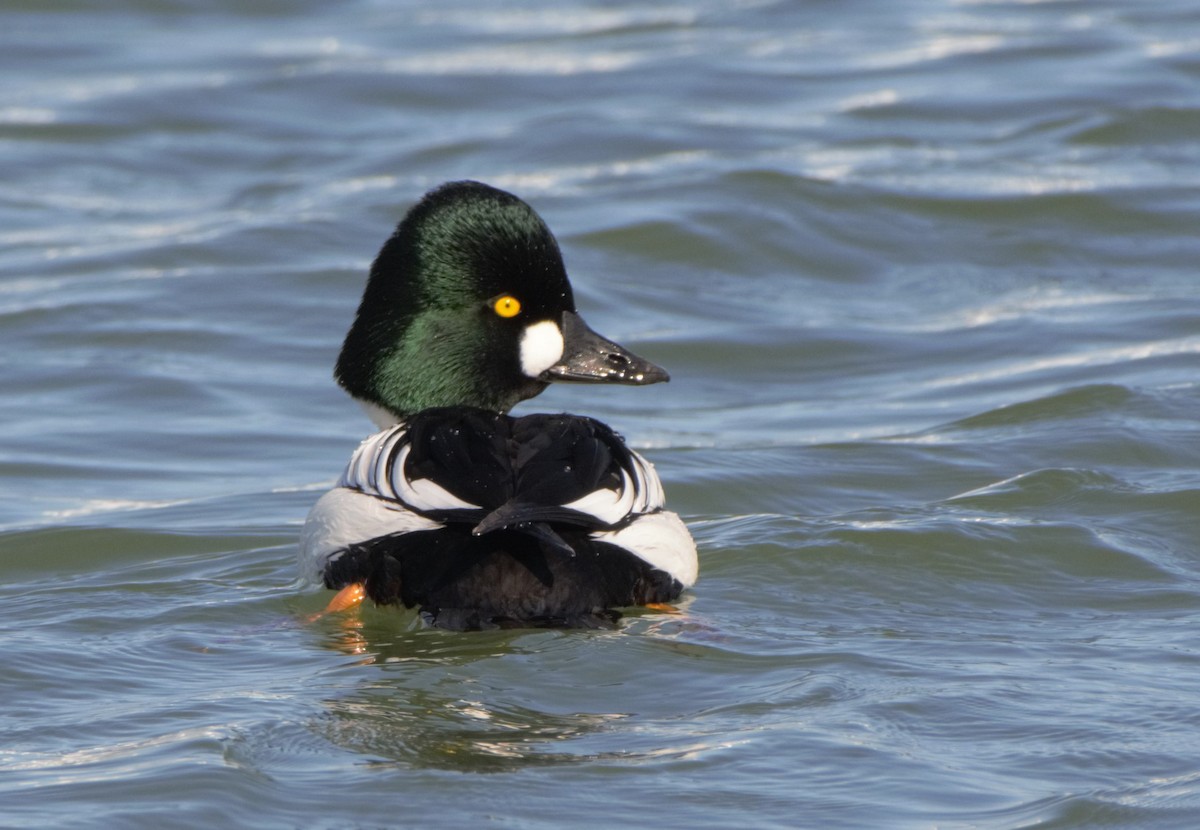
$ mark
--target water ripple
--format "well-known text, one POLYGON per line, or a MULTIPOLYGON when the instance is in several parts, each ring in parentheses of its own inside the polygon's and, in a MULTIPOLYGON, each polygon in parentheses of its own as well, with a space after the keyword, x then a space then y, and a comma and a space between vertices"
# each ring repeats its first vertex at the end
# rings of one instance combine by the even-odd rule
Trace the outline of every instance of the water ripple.
POLYGON ((23 825, 336 827, 407 824, 601 827, 654 821, 672 827, 857 827, 1190 826, 1196 810, 1200 469, 1195 210, 1200 18, 1184 0, 1142 5, 904 0, 850 15, 845 4, 704 1, 683 5, 487 3, 207 4, 120 0, 99 9, 19 0, 6 5, 0 100, 0 329, 4 331, 0 605, 4 610, 5 818, 23 825), (423 189, 463 177, 485 179, 528 198, 558 234, 581 311, 596 328, 669 367, 673 383, 644 389, 554 388, 522 409, 585 412, 611 423, 651 457, 701 546, 701 580, 671 614, 632 609, 618 631, 449 634, 425 628, 417 613, 375 608, 317 618, 327 596, 296 579, 294 542, 305 513, 370 425, 329 376, 375 251, 423 189))

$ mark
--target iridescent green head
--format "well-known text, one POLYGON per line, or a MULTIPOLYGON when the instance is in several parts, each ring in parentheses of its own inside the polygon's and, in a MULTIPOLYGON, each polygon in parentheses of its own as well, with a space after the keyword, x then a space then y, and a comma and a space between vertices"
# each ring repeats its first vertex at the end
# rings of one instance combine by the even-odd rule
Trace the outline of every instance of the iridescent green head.
POLYGON ((667 372, 590 330, 579 316, 557 243, 544 222, 529 205, 513 195, 477 182, 465 181, 445 184, 426 195, 402 220, 373 263, 361 303, 338 360, 335 375, 340 385, 366 406, 381 426, 430 407, 464 405, 505 412, 521 400, 537 395, 552 381, 645 384, 668 380, 667 372))

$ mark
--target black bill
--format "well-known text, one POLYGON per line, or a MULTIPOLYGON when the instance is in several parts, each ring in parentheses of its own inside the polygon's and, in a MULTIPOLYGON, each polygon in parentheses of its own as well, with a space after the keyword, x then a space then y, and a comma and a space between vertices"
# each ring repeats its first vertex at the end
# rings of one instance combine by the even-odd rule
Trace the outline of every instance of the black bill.
POLYGON ((570 311, 563 313, 562 330, 564 341, 563 355, 558 362, 542 373, 540 379, 544 381, 557 381, 643 385, 667 381, 670 377, 665 370, 591 330, 578 314, 570 311))

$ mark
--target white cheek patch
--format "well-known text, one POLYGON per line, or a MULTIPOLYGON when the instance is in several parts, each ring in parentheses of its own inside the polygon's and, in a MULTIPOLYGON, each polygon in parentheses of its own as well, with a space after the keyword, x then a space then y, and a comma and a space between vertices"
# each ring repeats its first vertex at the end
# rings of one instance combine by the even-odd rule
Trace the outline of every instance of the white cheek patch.
POLYGON ((522 372, 532 378, 536 378, 560 360, 564 349, 564 341, 562 333, 558 325, 552 321, 542 321, 526 327, 520 339, 520 356, 522 372))

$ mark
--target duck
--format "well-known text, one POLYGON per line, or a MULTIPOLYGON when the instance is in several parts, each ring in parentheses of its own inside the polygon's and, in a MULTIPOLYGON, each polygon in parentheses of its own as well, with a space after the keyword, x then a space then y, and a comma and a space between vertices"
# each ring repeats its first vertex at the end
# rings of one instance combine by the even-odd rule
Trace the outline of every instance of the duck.
POLYGON ((666 510, 663 487, 653 465, 602 421, 572 413, 512 415, 509 410, 555 383, 647 385, 669 380, 667 371, 592 330, 579 314, 557 240, 533 207, 513 194, 477 181, 454 181, 429 191, 406 213, 370 267, 362 299, 336 362, 335 381, 364 408, 379 431, 360 443, 336 484, 313 505, 300 536, 303 575, 338 593, 327 609, 337 612, 368 598, 378 605, 416 609, 428 625, 453 630, 530 627, 613 628, 624 609, 641 606, 664 610, 698 579, 697 547, 682 518, 666 510))

